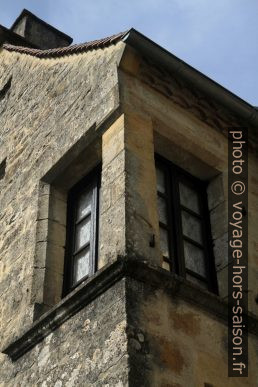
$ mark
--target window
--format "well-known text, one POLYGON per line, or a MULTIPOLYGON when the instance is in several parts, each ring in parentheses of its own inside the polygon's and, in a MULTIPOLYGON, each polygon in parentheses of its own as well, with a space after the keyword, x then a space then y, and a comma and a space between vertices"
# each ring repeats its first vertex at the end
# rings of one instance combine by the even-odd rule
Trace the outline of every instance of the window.
POLYGON ((208 289, 217 293, 217 287, 214 262, 211 239, 211 235, 206 190, 206 183, 199 180, 168 161, 157 156, 156 161, 157 191, 161 249, 163 257, 163 267, 184 277, 200 286, 208 289))
POLYGON ((99 172, 95 170, 91 175, 86 177, 70 190, 68 195, 67 210, 67 224, 66 247, 65 267, 64 278, 64 295, 75 288, 79 284, 93 274, 97 268, 97 239, 98 217, 99 176, 99 172))

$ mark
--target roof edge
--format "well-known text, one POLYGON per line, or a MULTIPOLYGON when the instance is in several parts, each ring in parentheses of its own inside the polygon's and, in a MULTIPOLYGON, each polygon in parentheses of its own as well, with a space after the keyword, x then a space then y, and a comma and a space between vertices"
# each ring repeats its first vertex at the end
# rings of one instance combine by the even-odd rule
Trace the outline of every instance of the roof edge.
POLYGON ((175 73, 200 90, 206 95, 214 99, 237 116, 251 125, 258 127, 258 110, 253 106, 196 69, 174 55, 133 28, 132 29, 111 36, 103 39, 93 41, 66 47, 45 50, 33 49, 26 47, 14 46, 6 43, 2 47, 9 51, 13 51, 41 58, 51 58, 75 54, 87 51, 92 49, 103 48, 121 41, 131 46, 143 55, 152 58, 158 64, 164 67, 169 71, 175 73))
POLYGON ((32 56, 40 58, 53 58, 82 53, 90 50, 107 47, 117 43, 119 41, 123 41, 124 36, 127 35, 128 31, 122 32, 103 39, 97 40, 92 41, 81 44, 75 44, 75 45, 49 49, 35 49, 26 47, 7 44, 3 44, 3 48, 8 51, 15 52, 32 56))
POLYGON ((168 71, 172 71, 182 77, 188 82, 195 86, 209 96, 213 98, 230 110, 243 119, 248 121, 251 125, 258 126, 258 110, 253 106, 213 80, 171 53, 144 35, 132 28, 123 39, 124 42, 131 46, 144 55, 152 58, 157 63, 165 67, 168 71))

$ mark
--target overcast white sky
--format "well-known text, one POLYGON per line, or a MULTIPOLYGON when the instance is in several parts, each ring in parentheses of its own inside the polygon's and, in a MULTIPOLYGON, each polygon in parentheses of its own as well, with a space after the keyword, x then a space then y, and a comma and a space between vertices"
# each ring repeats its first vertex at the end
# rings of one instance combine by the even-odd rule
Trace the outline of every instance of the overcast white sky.
POLYGON ((253 105, 258 106, 258 0, 116 0, 0 0, 0 24, 9 28, 24 7, 41 18, 74 38, 74 44, 107 36, 133 27, 141 32, 182 59, 253 105))

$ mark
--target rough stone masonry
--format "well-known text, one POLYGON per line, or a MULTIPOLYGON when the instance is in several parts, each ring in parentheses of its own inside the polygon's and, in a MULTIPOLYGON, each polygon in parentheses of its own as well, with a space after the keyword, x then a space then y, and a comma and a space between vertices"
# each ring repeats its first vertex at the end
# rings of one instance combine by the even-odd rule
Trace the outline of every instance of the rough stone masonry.
POLYGON ((111 37, 70 47, 70 38, 25 10, 10 29, 0 26, 0 199, 0 386, 55 386, 152 387, 255 386, 257 382, 257 278, 258 274, 257 221, 257 112, 249 105, 185 64, 179 67, 180 61, 133 29, 111 37), (197 178, 206 181, 218 294, 214 294, 168 270, 162 256, 156 186, 155 154, 159 154, 197 178), (249 126, 249 307, 247 312, 249 321, 249 378, 228 379, 227 370, 227 127, 244 124, 249 126), (101 194, 99 206, 98 261, 96 273, 64 297, 62 293, 67 227, 66 206, 69 189, 97 166, 101 164, 101 194))

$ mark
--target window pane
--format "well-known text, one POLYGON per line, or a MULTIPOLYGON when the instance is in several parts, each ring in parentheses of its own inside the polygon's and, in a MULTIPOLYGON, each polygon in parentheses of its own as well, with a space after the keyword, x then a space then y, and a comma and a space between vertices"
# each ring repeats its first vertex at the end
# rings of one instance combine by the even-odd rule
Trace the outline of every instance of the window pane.
POLYGON ((158 207, 159 219, 161 223, 167 224, 167 210, 166 201, 162 198, 158 196, 158 207))
POLYGON ((204 277, 206 277, 205 272, 204 258, 204 254, 203 250, 199 248, 188 242, 184 241, 184 248, 185 264, 186 268, 204 277))
POLYGON ((157 185, 157 191, 163 193, 165 193, 165 176, 164 171, 163 171, 157 167, 156 168, 157 185))
POLYGON ((168 258, 169 258, 169 250, 168 237, 168 233, 165 229, 161 228, 160 229, 160 244, 162 255, 168 258))
POLYGON ((84 220, 79 224, 78 224, 76 228, 75 243, 75 251, 76 251, 82 247, 84 245, 90 241, 90 234, 91 222, 91 218, 90 216, 84 220))
POLYGON ((78 281, 84 277, 89 274, 89 265, 90 251, 89 247, 87 248, 74 257, 74 283, 78 282, 78 281))
POLYGON ((187 273, 186 274, 186 279, 195 284, 204 289, 207 289, 207 283, 187 273))
POLYGON ((202 244, 202 239, 201 224, 200 220, 191 215, 185 211, 182 211, 181 216, 182 214, 182 220, 183 234, 188 237, 201 244, 202 244))
POLYGON ((88 190, 90 191, 83 192, 79 198, 78 202, 77 215, 77 220, 78 220, 89 214, 91 210, 92 196, 92 189, 88 190))
POLYGON ((179 184, 180 196, 180 200, 181 204, 195 212, 199 214, 199 205, 197 192, 192 189, 181 182, 179 184))

